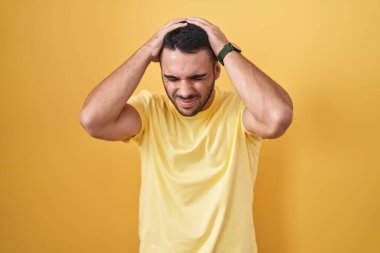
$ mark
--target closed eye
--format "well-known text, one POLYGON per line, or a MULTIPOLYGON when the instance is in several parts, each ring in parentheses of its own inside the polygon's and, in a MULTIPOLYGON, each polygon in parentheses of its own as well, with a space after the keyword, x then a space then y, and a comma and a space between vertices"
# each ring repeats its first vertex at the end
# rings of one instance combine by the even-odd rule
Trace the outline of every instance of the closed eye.
POLYGON ((198 75, 194 75, 190 77, 190 79, 195 80, 201 80, 205 78, 207 74, 196 74, 198 75))
POLYGON ((165 78, 170 81, 177 81, 180 79, 178 77, 170 75, 164 75, 165 78))
MULTIPOLYGON (((203 80, 207 75, 207 73, 203 74, 196 74, 189 77, 188 78, 188 79, 196 81, 203 80)), ((172 75, 168 75, 164 74, 165 79, 169 81, 176 82, 174 81, 179 81, 180 79, 181 78, 172 75)))
POLYGON ((190 79, 195 80, 201 80, 205 78, 203 77, 193 77, 190 79))

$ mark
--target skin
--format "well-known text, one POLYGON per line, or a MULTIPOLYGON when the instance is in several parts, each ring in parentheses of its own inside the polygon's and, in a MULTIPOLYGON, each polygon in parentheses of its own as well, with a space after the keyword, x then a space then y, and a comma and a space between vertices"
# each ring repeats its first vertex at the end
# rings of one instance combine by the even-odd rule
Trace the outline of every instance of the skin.
MULTIPOLYGON (((265 139, 272 139, 281 136, 286 130, 292 122, 293 110, 293 105, 290 97, 286 91, 278 84, 240 53, 233 51, 224 57, 224 66, 233 85, 237 93, 241 98, 245 106, 243 114, 243 125, 249 132, 257 134, 265 139)), ((216 26, 204 19, 200 18, 188 17, 187 22, 200 26, 207 32, 210 44, 216 56, 229 41, 221 30, 216 26)))
POLYGON ((209 53, 206 49, 199 50, 198 52, 190 54, 181 52, 180 50, 172 50, 164 48, 161 57, 161 65, 162 77, 166 93, 180 114, 184 116, 195 116, 198 112, 208 109, 214 98, 214 88, 215 80, 219 77, 220 71, 220 66, 215 64, 209 53))
POLYGON ((150 63, 159 61, 159 54, 163 41, 164 36, 169 32, 179 27, 186 26, 185 19, 174 19, 170 21, 160 29, 140 48, 127 60, 102 81, 99 85, 95 87, 87 97, 80 114, 80 122, 89 135, 95 138, 112 141, 125 140, 138 133, 141 127, 141 120, 139 114, 133 107, 126 103, 138 85, 146 69, 150 63))
MULTIPOLYGON (((80 122, 87 132, 93 137, 106 140, 125 140, 138 133, 141 128, 141 120, 139 115, 133 107, 126 103, 138 85, 149 63, 160 61, 159 54, 162 45, 164 36, 169 32, 177 28, 191 23, 202 27, 207 33, 213 51, 216 56, 229 40, 219 28, 205 19, 190 17, 170 21, 153 35, 151 39, 140 48, 126 61, 100 83, 88 96, 81 111, 80 122)), ((292 101, 286 91, 278 84, 241 54, 231 51, 224 59, 224 66, 235 90, 245 105, 243 116, 243 125, 250 132, 258 135, 265 139, 277 138, 284 133, 292 121, 293 109, 292 101)), ((162 75, 165 89, 169 97, 180 113, 185 116, 191 116, 208 108, 212 101, 214 94, 214 82, 219 77, 220 69, 219 62, 212 67, 212 62, 204 61, 205 53, 201 50, 195 54, 185 54, 176 50, 172 51, 164 49, 161 58, 162 75), (194 76, 206 74, 203 80, 195 80, 194 76), (173 77, 177 80, 168 80, 173 77)))

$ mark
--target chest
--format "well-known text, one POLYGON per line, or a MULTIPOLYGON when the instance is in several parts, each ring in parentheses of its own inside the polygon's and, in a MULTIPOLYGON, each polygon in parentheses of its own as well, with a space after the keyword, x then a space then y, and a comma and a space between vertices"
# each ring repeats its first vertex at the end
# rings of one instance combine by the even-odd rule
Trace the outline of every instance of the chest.
POLYGON ((237 115, 220 115, 216 114, 209 118, 193 120, 179 119, 172 116, 163 118, 151 119, 149 129, 149 142, 146 144, 147 148, 147 152, 159 154, 159 159, 166 164, 184 169, 191 167, 193 171, 195 167, 214 167, 224 163, 228 158, 232 148, 237 129, 237 115))

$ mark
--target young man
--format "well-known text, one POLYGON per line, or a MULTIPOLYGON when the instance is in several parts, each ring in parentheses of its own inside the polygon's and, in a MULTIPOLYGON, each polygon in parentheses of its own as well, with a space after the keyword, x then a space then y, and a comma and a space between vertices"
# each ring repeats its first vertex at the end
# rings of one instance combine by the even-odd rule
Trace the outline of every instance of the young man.
POLYGON ((140 147, 142 175, 139 216, 140 252, 149 253, 212 252, 227 253, 257 252, 252 214, 253 188, 257 170, 258 155, 262 140, 279 137, 285 132, 292 120, 292 102, 286 91, 242 55, 240 49, 231 44, 219 28, 201 18, 185 18, 172 20, 162 28, 124 63, 104 80, 89 94, 81 113, 81 123, 91 136, 106 140, 137 141, 140 147), (150 62, 160 62, 163 82, 166 94, 153 95, 146 91, 130 98, 150 62), (236 92, 225 91, 214 85, 223 64, 236 92))

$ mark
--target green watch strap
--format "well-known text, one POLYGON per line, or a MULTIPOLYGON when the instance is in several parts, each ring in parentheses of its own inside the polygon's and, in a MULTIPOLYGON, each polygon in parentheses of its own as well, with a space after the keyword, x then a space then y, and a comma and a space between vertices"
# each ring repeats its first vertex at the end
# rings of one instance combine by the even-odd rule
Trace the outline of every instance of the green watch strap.
POLYGON ((230 42, 228 43, 227 43, 219 53, 217 57, 219 62, 224 66, 224 64, 223 60, 228 53, 234 50, 240 53, 241 51, 242 50, 235 45, 230 42))

